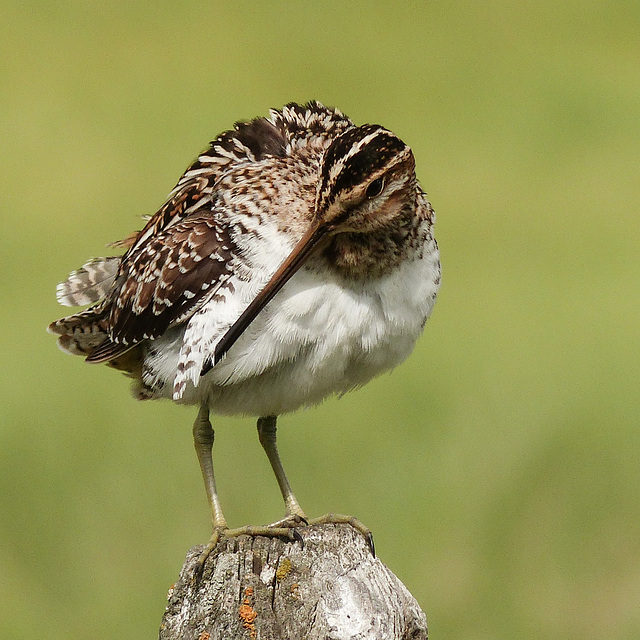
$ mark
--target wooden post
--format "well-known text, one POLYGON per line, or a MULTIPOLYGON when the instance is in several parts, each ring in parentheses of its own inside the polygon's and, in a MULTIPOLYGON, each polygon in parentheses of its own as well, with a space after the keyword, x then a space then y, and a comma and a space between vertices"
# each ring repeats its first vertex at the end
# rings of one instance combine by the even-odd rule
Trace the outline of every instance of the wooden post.
POLYGON ((177 583, 171 588, 158 640, 348 640, 427 640, 426 617, 417 602, 395 575, 378 559, 374 558, 362 535, 348 525, 324 524, 300 529, 305 543, 262 537, 241 537, 223 540, 209 558, 199 581, 193 580, 194 566, 202 547, 189 550, 177 583))

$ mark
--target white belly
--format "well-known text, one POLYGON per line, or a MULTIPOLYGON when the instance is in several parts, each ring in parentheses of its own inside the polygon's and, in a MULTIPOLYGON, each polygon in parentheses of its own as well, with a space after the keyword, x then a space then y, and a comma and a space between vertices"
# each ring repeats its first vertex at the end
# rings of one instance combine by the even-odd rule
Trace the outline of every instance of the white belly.
POLYGON ((149 354, 146 363, 153 376, 145 383, 158 387, 158 381, 163 384, 156 397, 171 397, 179 403, 208 405, 213 412, 223 414, 276 415, 320 402, 329 395, 343 393, 364 384, 379 374, 396 366, 410 354, 432 310, 439 284, 439 266, 437 249, 424 252, 424 258, 407 262, 387 276, 371 282, 346 284, 331 272, 303 269, 294 276, 258 316, 219 363, 201 379, 198 373, 217 342, 246 306, 248 294, 209 304, 189 324, 186 330, 170 332, 155 342, 158 348, 149 354), (177 393, 174 385, 179 362, 184 370, 186 357, 193 371, 177 393), (208 337, 185 351, 185 343, 195 331, 208 337))

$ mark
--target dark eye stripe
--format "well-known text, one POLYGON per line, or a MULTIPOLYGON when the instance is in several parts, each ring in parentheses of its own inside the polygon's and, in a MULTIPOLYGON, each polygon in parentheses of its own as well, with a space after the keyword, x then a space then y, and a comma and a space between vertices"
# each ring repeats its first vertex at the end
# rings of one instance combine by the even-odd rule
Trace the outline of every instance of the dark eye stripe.
POLYGON ((348 191, 365 182, 368 176, 377 172, 382 169, 395 157, 406 149, 405 143, 390 132, 376 125, 366 125, 349 130, 341 135, 329 148, 324 157, 321 193, 326 204, 335 200, 339 193, 348 191))
POLYGON ((347 160, 343 168, 336 177, 332 190, 337 193, 351 188, 365 181, 366 177, 385 167, 391 160, 404 150, 406 146, 401 140, 382 132, 354 155, 347 160))
POLYGON ((325 154, 324 163, 325 167, 333 166, 338 161, 344 159, 353 148, 358 146, 358 143, 362 143, 362 139, 378 131, 383 131, 381 127, 377 125, 363 125, 359 127, 354 127, 346 131, 336 138, 327 150, 325 154))

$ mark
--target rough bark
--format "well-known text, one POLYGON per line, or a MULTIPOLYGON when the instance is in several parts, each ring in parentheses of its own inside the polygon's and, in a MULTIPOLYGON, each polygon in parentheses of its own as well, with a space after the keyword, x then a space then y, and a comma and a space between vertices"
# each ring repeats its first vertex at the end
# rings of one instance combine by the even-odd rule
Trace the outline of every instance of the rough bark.
POLYGON ((304 543, 264 537, 241 537, 223 540, 209 558, 199 581, 194 580, 194 566, 202 547, 195 547, 189 551, 177 583, 171 588, 159 635, 159 640, 237 640, 254 638, 258 640, 420 640, 427 639, 426 617, 413 597, 395 575, 378 559, 374 558, 362 535, 348 525, 324 524, 301 529, 304 543))

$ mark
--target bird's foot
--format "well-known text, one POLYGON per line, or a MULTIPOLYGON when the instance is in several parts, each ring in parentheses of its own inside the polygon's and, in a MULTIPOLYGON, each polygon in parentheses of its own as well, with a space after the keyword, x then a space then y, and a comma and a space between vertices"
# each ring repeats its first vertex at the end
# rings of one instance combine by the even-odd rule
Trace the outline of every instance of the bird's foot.
POLYGON ((283 537, 293 541, 298 541, 303 548, 304 542, 302 537, 297 528, 308 525, 308 521, 304 517, 297 515, 289 515, 283 519, 268 525, 248 525, 233 529, 218 527, 214 528, 211 538, 200 554, 196 562, 194 570, 194 576, 197 580, 202 575, 206 561, 212 552, 223 538, 231 538, 246 535, 250 536, 283 537))
POLYGON ((351 516, 333 513, 328 513, 324 515, 313 519, 308 522, 309 525, 322 524, 348 524, 350 525, 363 535, 374 558, 375 558, 375 549, 372 531, 355 517, 351 516))
POLYGON ((280 520, 268 525, 248 525, 233 529, 222 527, 216 527, 209 541, 196 561, 194 576, 197 580, 201 576, 207 559, 223 537, 230 538, 246 535, 251 536, 280 537, 287 538, 292 541, 297 541, 304 549, 304 541, 298 529, 317 524, 349 524, 363 535, 374 557, 375 551, 373 536, 371 530, 355 517, 341 514, 329 513, 320 517, 308 520, 304 516, 297 514, 291 514, 280 520))

